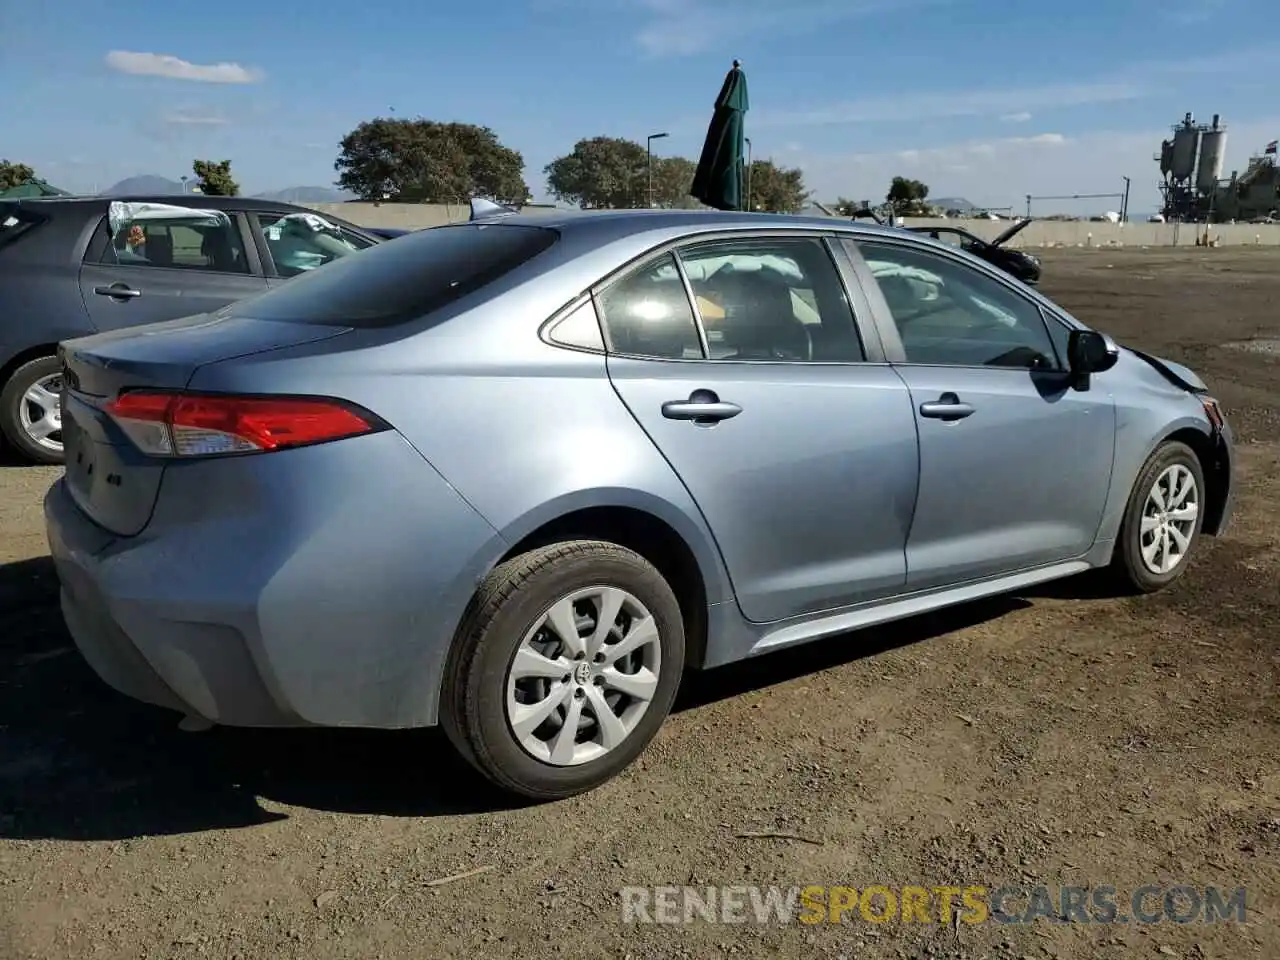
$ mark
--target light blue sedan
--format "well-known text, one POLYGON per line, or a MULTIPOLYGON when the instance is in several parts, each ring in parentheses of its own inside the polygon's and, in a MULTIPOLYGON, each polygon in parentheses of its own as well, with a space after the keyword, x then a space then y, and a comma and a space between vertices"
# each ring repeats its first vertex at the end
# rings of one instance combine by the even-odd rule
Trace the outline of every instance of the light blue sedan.
POLYGON ((1183 575, 1201 534, 1221 535, 1233 510, 1233 439, 1218 405, 1190 370, 1115 344, 1019 281, 956 248, 904 231, 823 219, 707 212, 625 212, 491 216, 405 235, 214 313, 64 343, 66 472, 44 502, 67 625, 87 660, 108 683, 134 697, 218 724, 396 728, 438 725, 481 773, 512 793, 548 800, 593 788, 629 766, 670 711, 682 674, 813 641, 848 642, 848 631, 1102 567, 1127 589, 1157 591, 1183 575))

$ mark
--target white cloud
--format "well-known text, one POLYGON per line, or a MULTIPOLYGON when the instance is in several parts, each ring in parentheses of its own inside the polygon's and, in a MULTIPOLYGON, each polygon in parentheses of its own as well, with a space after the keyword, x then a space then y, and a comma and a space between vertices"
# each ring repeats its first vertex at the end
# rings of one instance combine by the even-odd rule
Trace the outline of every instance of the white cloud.
POLYGON ((229 84, 248 84, 262 79, 262 72, 231 62, 225 62, 213 64, 195 64, 171 55, 143 52, 117 51, 108 52, 105 62, 108 67, 119 72, 135 75, 154 76, 197 82, 229 84))
POLYGON ((986 89, 909 93, 872 97, 798 110, 753 112, 751 122, 754 127, 816 126, 874 122, 889 122, 979 116, 1011 116, 1013 111, 1032 107, 1045 108, 1115 102, 1138 98, 1146 92, 1145 88, 1131 82, 1111 82, 1058 84, 1029 88, 1013 86, 986 89))
POLYGON ((224 116, 191 110, 178 109, 170 111, 162 115, 161 119, 166 124, 182 126, 223 126, 228 124, 229 120, 224 116))
MULTIPOLYGON (((787 157, 785 163, 802 167, 807 185, 819 200, 834 200, 837 196, 882 198, 893 176, 907 174, 928 184, 933 197, 963 197, 979 205, 1025 209, 1025 196, 1063 196, 1118 193, 1124 189, 1123 177, 1132 178, 1130 209, 1140 213, 1154 211, 1158 204, 1159 169, 1153 157, 1168 130, 1159 127, 1144 131, 1096 131, 1068 137, 1053 131, 1026 136, 933 145, 908 144, 872 153, 842 154, 809 153, 787 157)), ((1235 122, 1229 131, 1226 173, 1245 168, 1247 160, 1280 132, 1279 118, 1235 122)), ((1103 198, 1094 200, 1038 202, 1032 212, 1099 212, 1116 207, 1117 200, 1103 198)))
MULTIPOLYGON (((1028 123, 1034 116, 1059 108, 1161 98, 1167 100, 1172 83, 1198 83, 1202 77, 1253 77, 1274 62, 1274 51, 1260 48, 1244 48, 1227 55, 1215 54, 1178 60, 1142 62, 1122 67, 1103 76, 1029 86, 1008 85, 969 89, 947 89, 892 93, 832 103, 769 108, 759 87, 754 92, 762 108, 753 110, 749 122, 755 129, 876 123, 915 123, 921 120, 972 117, 994 117, 1006 122, 1028 123)), ((648 0, 674 4, 678 0, 648 0)))
POLYGON ((904 8, 949 3, 953 0, 795 0, 790 4, 781 4, 773 0, 736 0, 732 5, 720 0, 631 0, 631 5, 638 9, 643 21, 634 39, 644 53, 652 57, 686 56, 707 51, 750 36, 807 33, 828 25, 888 12, 901 12, 904 8))

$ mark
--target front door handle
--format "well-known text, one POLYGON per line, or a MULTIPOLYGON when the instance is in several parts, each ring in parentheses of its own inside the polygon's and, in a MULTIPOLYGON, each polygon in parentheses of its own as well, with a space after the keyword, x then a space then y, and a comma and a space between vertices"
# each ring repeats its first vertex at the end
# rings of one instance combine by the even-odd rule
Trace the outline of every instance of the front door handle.
POLYGON ((941 395, 938 400, 921 404, 919 410, 921 416, 925 418, 953 421, 965 418, 973 414, 975 410, 972 405, 962 402, 955 393, 948 392, 941 395))
POLYGON ((735 417, 742 412, 742 407, 734 403, 721 401, 713 391, 705 390, 696 390, 685 400, 665 401, 660 409, 665 418, 673 420, 691 421, 701 424, 712 424, 735 417))
POLYGON ((137 298, 143 294, 140 290, 133 288, 122 282, 118 282, 110 285, 95 286, 94 291, 95 294, 121 300, 137 298))

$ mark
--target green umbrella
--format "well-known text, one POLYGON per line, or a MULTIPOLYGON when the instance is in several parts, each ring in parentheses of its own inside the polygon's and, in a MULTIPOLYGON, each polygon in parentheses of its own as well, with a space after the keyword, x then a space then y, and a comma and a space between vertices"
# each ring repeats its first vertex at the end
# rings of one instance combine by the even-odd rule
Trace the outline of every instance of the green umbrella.
POLYGON ((745 114, 749 108, 746 78, 739 61, 735 60, 719 94, 690 192, 691 196, 710 207, 722 210, 744 210, 744 128, 745 114))
POLYGON ((4 191, 0 191, 0 199, 28 199, 52 196, 68 195, 67 191, 54 187, 42 180, 30 180, 4 191))

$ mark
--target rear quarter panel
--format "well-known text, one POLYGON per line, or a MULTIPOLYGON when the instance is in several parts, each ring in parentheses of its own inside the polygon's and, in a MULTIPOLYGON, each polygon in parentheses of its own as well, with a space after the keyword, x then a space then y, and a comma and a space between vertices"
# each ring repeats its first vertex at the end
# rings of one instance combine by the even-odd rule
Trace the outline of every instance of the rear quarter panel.
POLYGON ((338 396, 366 407, 391 423, 500 534, 506 546, 491 558, 495 564, 504 551, 544 524, 576 510, 602 506, 629 507, 647 512, 666 522, 685 540, 700 565, 709 604, 732 598, 710 531, 682 482, 618 399, 607 377, 603 355, 555 347, 541 342, 536 331, 552 310, 523 315, 515 325, 502 315, 512 306, 499 301, 470 315, 389 343, 386 331, 358 331, 336 340, 200 367, 189 385, 194 390, 269 391, 338 396))

